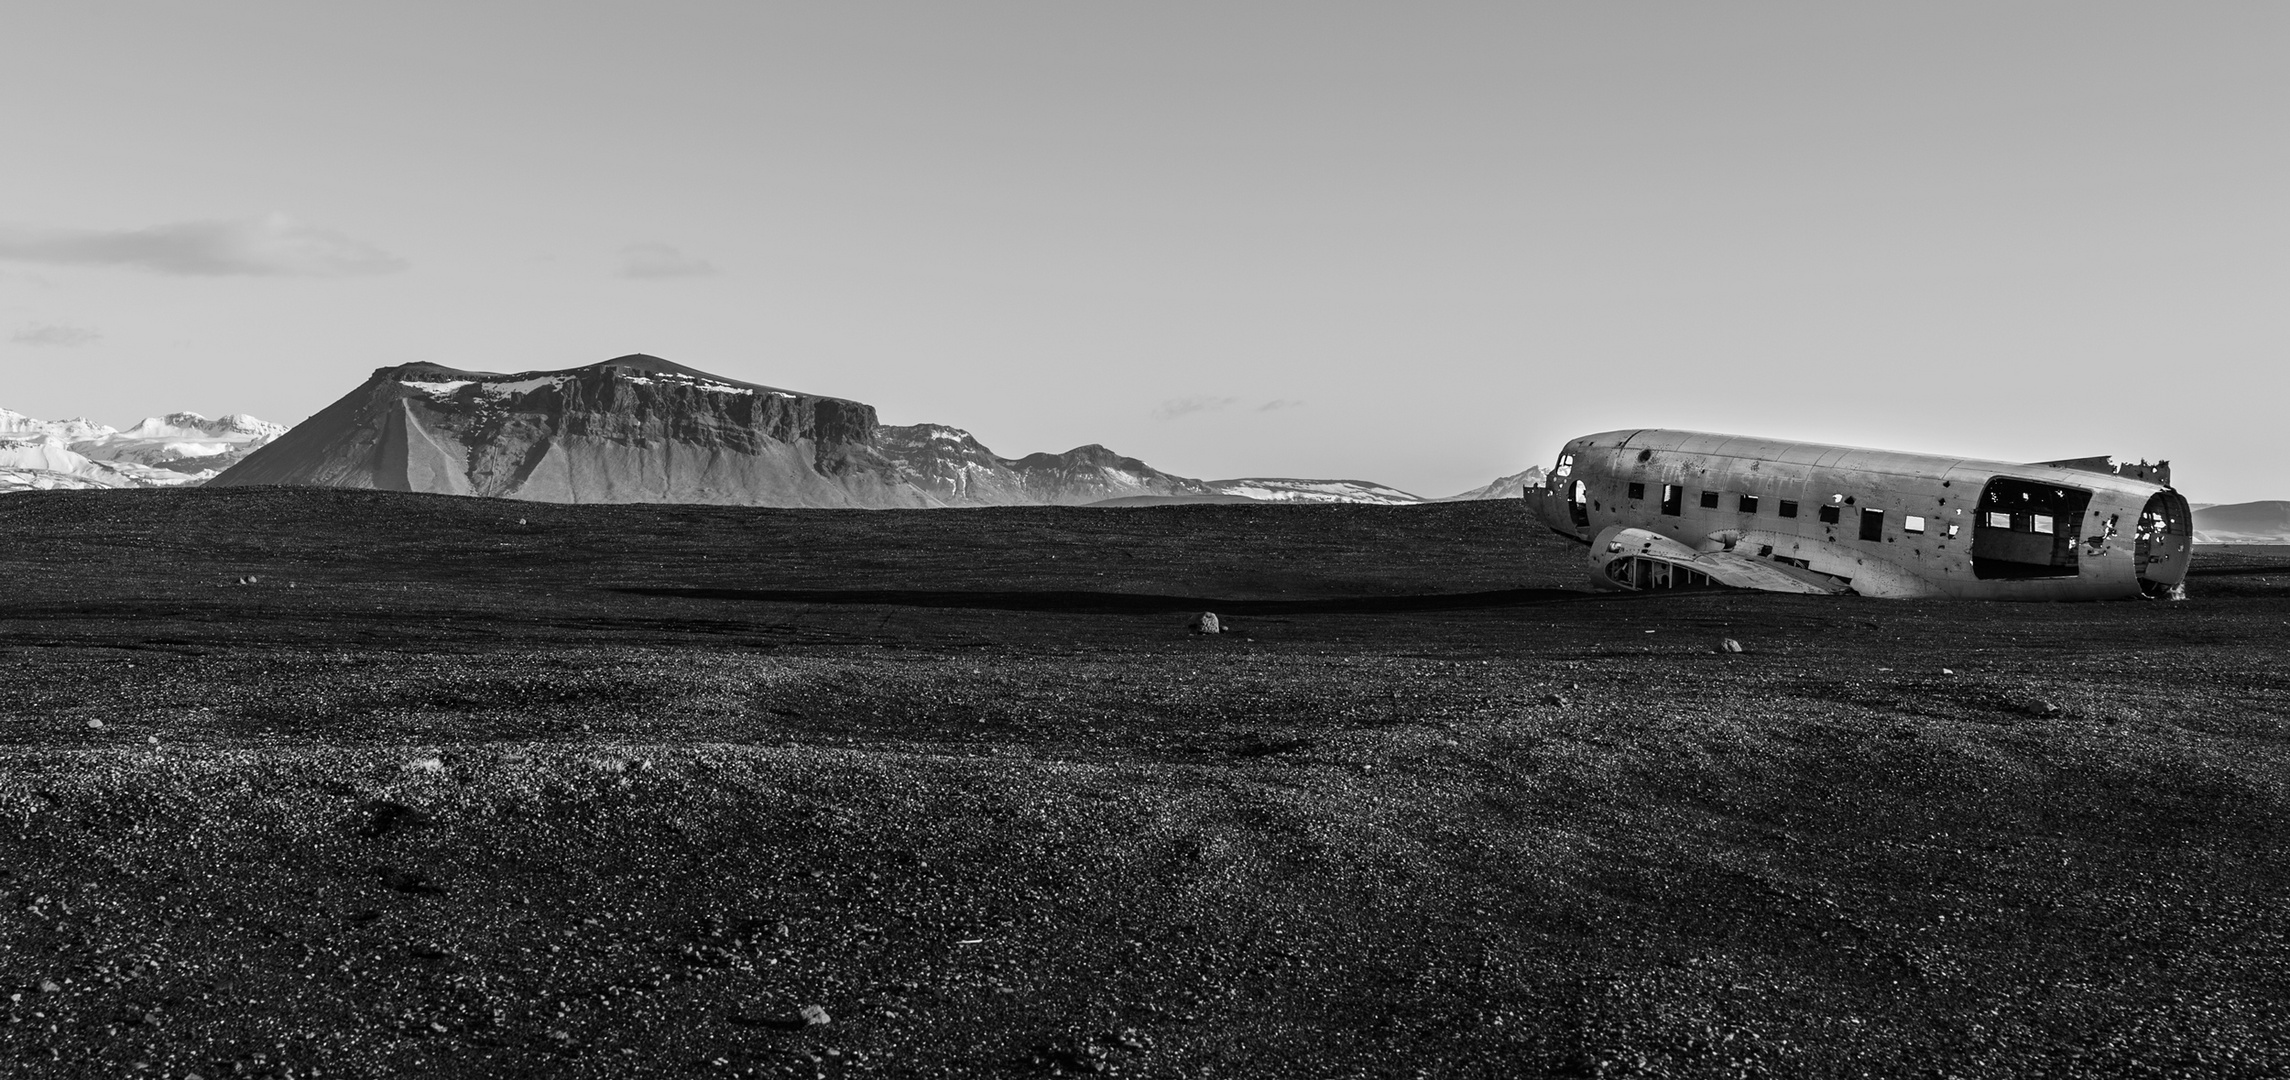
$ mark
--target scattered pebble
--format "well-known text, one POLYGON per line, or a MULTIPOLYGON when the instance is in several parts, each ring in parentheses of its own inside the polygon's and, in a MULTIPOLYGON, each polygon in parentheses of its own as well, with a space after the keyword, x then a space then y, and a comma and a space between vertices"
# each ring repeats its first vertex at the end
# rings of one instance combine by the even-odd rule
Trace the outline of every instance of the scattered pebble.
POLYGON ((814 1004, 804 1006, 797 1012, 807 1026, 825 1026, 832 1022, 828 1013, 821 1005, 814 1004))
POLYGON ((1744 651, 1739 641, 1730 637, 1721 639, 1721 650, 1727 653, 1739 654, 1744 651))
POLYGON ((1221 620, 1214 612, 1204 612, 1190 620, 1189 627, 1193 632, 1203 634, 1217 634, 1222 632, 1221 620))
POLYGON ((91 729, 101 729, 106 726, 104 721, 100 719, 91 719, 86 722, 86 726, 91 729))

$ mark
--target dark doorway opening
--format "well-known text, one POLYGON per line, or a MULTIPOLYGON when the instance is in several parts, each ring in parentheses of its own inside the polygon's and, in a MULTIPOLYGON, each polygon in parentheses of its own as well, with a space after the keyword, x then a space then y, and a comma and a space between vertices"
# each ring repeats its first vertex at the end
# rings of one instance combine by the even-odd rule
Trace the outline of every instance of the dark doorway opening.
POLYGON ((2092 496, 2088 490, 1998 476, 1990 480, 1982 492, 1974 522, 1972 560, 1976 579, 2003 579, 2073 577, 2079 573, 2079 542, 2086 509, 2092 496))

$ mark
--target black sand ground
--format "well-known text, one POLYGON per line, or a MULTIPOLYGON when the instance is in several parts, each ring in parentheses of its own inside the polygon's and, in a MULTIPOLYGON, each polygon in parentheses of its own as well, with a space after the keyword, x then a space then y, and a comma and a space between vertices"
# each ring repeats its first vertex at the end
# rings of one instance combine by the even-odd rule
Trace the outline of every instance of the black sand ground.
POLYGON ((2283 646, 2290 641, 2290 559, 2207 554, 2186 601, 2067 605, 1889 602, 1717 593, 1639 598, 1580 593, 1579 550, 1531 527, 1517 502, 1388 509, 1227 506, 871 513, 540 506, 435 497, 259 490, 16 494, 0 510, 0 1077, 839 1075, 1409 1076, 2273 1076, 2290 1072, 2290 802, 2283 646), (1191 636, 1185 616, 1209 608, 1242 632, 1191 636))

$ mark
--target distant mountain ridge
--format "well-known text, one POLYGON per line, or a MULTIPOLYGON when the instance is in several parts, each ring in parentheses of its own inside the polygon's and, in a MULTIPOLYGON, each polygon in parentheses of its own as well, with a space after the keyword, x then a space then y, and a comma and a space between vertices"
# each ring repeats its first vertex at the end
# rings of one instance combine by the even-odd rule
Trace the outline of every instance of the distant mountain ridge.
MULTIPOLYGON (((1206 480, 1177 476, 1098 444, 1013 458, 1000 457, 965 430, 941 424, 882 425, 871 405, 721 377, 638 353, 578 368, 503 374, 416 363, 376 370, 362 385, 292 429, 236 415, 214 420, 187 413, 152 418, 123 433, 82 420, 43 422, 0 411, 0 460, 0 490, 66 486, 142 486, 207 482, 220 486, 275 484, 385 489, 558 502, 673 502, 812 507, 934 507, 1123 504, 1196 501, 1406 505, 1434 501, 1370 481, 1264 477, 1206 480), (102 445, 104 467, 72 459, 73 438, 102 445), (31 479, 10 486, 8 469, 31 479)), ((1518 497, 1520 484, 1539 482, 1539 467, 1450 498, 1518 497)))
POLYGON ((964 430, 943 424, 881 425, 868 404, 731 380, 640 353, 574 369, 498 374, 415 364, 377 370, 363 385, 214 480, 214 485, 301 484, 439 492, 558 502, 670 502, 833 507, 1084 505, 1112 500, 1244 497, 1258 501, 1415 503, 1423 499, 1371 482, 1258 478, 1203 480, 1171 474, 1097 444, 1007 459, 964 430))
POLYGON ((0 491, 177 486, 198 484, 222 473, 257 448, 286 431, 284 426, 233 413, 215 420, 188 411, 147 418, 123 431, 80 418, 46 422, 0 407, 0 491))
POLYGON ((2290 501, 2269 500, 2232 504, 2202 506, 2193 511, 2196 543, 2246 544, 2290 544, 2290 501))

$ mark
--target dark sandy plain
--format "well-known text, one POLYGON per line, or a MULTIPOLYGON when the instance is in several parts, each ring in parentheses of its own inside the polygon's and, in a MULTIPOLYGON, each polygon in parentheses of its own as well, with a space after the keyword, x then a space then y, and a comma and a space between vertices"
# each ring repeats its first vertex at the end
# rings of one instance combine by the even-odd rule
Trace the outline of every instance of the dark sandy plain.
POLYGON ((1579 549, 1538 529, 1517 501, 1400 508, 1235 506, 875 512, 560 506, 334 490, 15 494, 0 508, 0 1077, 571 1076, 2280 1076, 2290 1073, 2289 557, 2204 553, 2186 601, 2049 604, 1897 602, 1717 592, 1633 598, 1584 592, 1579 549), (1238 633, 1189 634, 1198 610, 1222 614, 1238 633))

